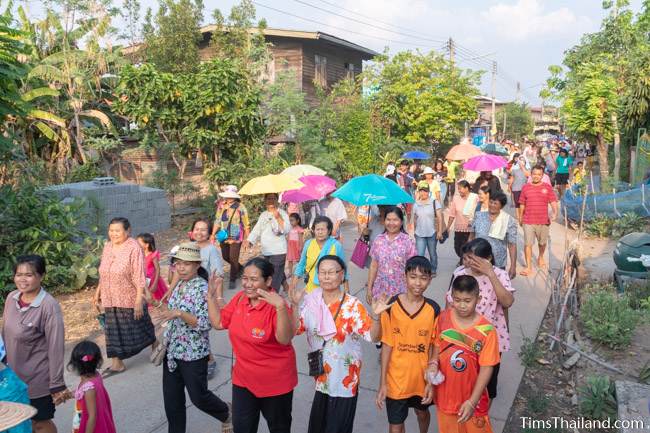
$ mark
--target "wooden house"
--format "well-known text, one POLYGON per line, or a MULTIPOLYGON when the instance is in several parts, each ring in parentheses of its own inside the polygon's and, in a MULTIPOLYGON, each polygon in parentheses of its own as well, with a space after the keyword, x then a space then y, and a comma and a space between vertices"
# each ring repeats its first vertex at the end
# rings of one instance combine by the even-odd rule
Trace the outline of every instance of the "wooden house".
MULTIPOLYGON (((270 45, 270 50, 273 58, 266 68, 265 78, 272 83, 278 71, 291 70, 295 72, 297 85, 305 93, 307 102, 312 105, 316 103, 316 82, 325 89, 331 88, 334 83, 346 78, 353 78, 361 72, 363 67, 363 61, 370 60, 379 54, 375 51, 326 33, 267 28, 262 31, 266 40, 270 45)), ((210 45, 211 34, 218 28, 213 25, 202 27, 203 40, 199 45, 201 57, 206 60, 210 59, 213 54, 213 50, 210 45)), ((258 29, 251 29, 251 32, 258 32, 258 29)))

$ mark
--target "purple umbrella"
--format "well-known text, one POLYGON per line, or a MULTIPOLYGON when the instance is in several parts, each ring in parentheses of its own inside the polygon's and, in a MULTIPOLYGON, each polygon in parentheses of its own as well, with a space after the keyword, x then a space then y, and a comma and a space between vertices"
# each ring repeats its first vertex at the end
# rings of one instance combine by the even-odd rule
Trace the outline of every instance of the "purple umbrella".
POLYGON ((463 168, 470 170, 477 171, 490 171, 507 166, 507 161, 503 157, 495 155, 487 154, 484 154, 473 157, 463 164, 463 168))
POLYGON ((335 180, 323 175, 309 175, 298 178, 305 186, 299 189, 285 191, 282 195, 281 201, 284 202, 300 203, 312 200, 319 200, 336 189, 336 184, 335 180))

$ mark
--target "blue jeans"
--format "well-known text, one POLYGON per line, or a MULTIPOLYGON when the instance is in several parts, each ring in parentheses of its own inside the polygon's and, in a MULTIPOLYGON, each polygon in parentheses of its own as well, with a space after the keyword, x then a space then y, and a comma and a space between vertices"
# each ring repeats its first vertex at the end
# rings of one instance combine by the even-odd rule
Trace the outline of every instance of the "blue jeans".
POLYGON ((430 260, 433 272, 437 272, 437 264, 438 260, 437 257, 436 246, 437 240, 434 233, 434 236, 430 237, 423 237, 415 236, 417 253, 421 256, 425 256, 425 252, 428 248, 430 260))
POLYGON ((446 182, 445 183, 444 181, 440 183, 440 197, 441 201, 440 205, 444 207, 444 204, 447 193, 447 189, 448 189, 446 182))

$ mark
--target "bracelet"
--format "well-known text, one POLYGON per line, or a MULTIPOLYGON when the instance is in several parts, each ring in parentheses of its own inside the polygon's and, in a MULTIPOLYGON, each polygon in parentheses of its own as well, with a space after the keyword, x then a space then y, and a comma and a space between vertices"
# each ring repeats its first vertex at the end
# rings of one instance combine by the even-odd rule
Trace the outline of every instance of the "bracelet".
POLYGON ((224 298, 222 297, 216 297, 216 300, 224 300, 224 298))
POLYGON ((428 360, 428 365, 437 365, 439 364, 438 360, 430 360, 429 362, 428 360))
POLYGON ((370 318, 374 321, 379 321, 379 316, 374 316, 370 314, 369 313, 370 318))

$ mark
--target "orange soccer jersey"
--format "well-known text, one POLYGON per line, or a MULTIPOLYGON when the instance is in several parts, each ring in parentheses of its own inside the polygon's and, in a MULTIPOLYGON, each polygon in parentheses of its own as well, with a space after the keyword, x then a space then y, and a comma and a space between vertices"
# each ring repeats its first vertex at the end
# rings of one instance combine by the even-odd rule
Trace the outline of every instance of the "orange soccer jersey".
MULTIPOLYGON (((435 402, 439 410, 447 414, 457 414, 462 404, 470 397, 478 377, 480 366, 495 366, 500 360, 497 334, 494 327, 484 316, 480 315, 473 325, 468 328, 461 328, 454 319, 451 308, 442 312, 438 320, 437 335, 435 344, 439 349, 439 368, 446 378, 443 383, 435 387, 435 402)), ((485 389, 474 412, 476 417, 488 415, 489 403, 489 397, 485 389)))
POLYGON ((434 343, 435 337, 436 322, 440 309, 437 303, 427 298, 420 309, 412 315, 406 311, 399 300, 398 295, 389 300, 393 305, 381 315, 382 343, 392 347, 392 351, 387 373, 387 397, 398 400, 416 396, 423 396, 425 386, 424 373, 427 367, 430 346, 434 343))

